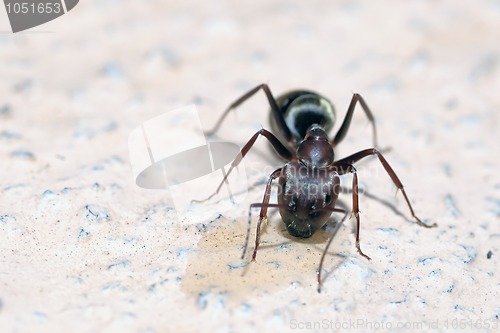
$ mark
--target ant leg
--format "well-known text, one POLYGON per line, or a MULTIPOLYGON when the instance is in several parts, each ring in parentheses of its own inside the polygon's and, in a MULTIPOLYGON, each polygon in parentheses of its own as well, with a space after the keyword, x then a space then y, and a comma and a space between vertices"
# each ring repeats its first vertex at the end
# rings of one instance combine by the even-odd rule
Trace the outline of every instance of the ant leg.
POLYGON ((354 215, 356 219, 356 241, 355 245, 358 253, 362 256, 371 261, 371 258, 363 253, 360 247, 360 236, 359 238, 360 231, 359 200, 359 196, 357 172, 353 165, 348 161, 341 160, 334 163, 331 168, 340 175, 347 174, 349 172, 353 174, 352 195, 353 201, 353 205, 351 217, 354 215))
POLYGON ((355 215, 357 228, 356 229, 356 241, 355 245, 357 250, 359 254, 369 260, 371 260, 371 258, 363 253, 360 247, 360 241, 359 237, 360 229, 359 204, 358 180, 356 171, 353 167, 352 174, 353 172, 353 209, 352 214, 355 215))
POLYGON ((415 219, 417 224, 423 227, 430 228, 437 227, 437 224, 428 225, 422 222, 416 215, 412 207, 408 197, 405 191, 402 183, 392 168, 380 152, 375 148, 366 149, 353 154, 334 163, 334 166, 350 165, 368 156, 376 155, 380 161, 386 171, 396 186, 402 193, 409 208, 411 215, 415 219))
POLYGON ((319 294, 321 290, 321 274, 324 260, 327 252, 336 234, 340 228, 347 216, 347 211, 343 209, 334 208, 330 211, 335 212, 345 213, 344 214, 344 216, 340 222, 338 222, 330 237, 322 254, 319 265, 317 273, 317 280, 318 286, 317 290, 319 294))
POLYGON ((250 98, 258 91, 262 89, 266 95, 272 111, 279 125, 284 132, 285 137, 288 142, 292 142, 293 138, 291 133, 280 110, 278 105, 267 84, 264 83, 257 86, 246 93, 230 105, 219 119, 213 129, 206 134, 210 135, 216 132, 229 112, 250 98))
POLYGON ((354 93, 347 111, 346 115, 342 124, 331 143, 332 147, 335 147, 339 142, 343 140, 347 133, 352 119, 354 110, 357 103, 361 104, 362 107, 367 117, 372 125, 373 131, 373 141, 374 147, 377 147, 377 136, 376 132, 375 119, 371 111, 361 95, 354 93))
POLYGON ((294 154, 287 149, 272 133, 264 129, 261 129, 254 134, 241 150, 239 154, 234 159, 228 171, 214 193, 203 201, 209 200, 213 197, 218 194, 223 185, 227 180, 230 174, 234 168, 238 166, 241 161, 246 155, 250 150, 260 135, 264 136, 270 142, 277 153, 285 160, 289 161, 294 158, 294 154))
POLYGON ((267 208, 275 204, 269 204, 270 197, 271 191, 271 187, 272 181, 279 177, 281 172, 282 168, 279 168, 272 173, 269 178, 266 186, 263 199, 261 204, 257 203, 251 204, 249 208, 249 214, 248 221, 247 230, 243 252, 241 258, 242 259, 244 258, 247 250, 248 245, 251 226, 251 208, 261 207, 259 218, 257 225, 256 232, 255 247, 252 256, 252 261, 256 261, 256 256, 259 244, 260 244, 260 238, 261 224, 263 220, 267 222, 267 208))

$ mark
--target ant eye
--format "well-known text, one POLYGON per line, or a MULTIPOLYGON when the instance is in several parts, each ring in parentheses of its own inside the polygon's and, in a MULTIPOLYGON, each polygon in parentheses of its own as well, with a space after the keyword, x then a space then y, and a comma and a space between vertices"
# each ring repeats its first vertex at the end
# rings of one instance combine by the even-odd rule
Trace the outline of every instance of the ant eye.
POLYGON ((327 205, 331 203, 332 201, 332 196, 330 194, 326 194, 325 199, 325 204, 327 205))

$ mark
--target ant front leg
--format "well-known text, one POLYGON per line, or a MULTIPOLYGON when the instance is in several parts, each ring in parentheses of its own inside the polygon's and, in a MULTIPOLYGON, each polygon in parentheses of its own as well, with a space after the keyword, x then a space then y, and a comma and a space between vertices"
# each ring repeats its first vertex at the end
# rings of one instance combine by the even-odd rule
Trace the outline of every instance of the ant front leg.
POLYGON ((359 199, 359 193, 357 173, 356 170, 352 164, 343 160, 335 162, 333 166, 336 171, 341 175, 351 172, 353 174, 352 193, 353 204, 352 213, 356 220, 356 241, 355 245, 358 253, 362 256, 371 261, 371 258, 363 253, 360 247, 360 232, 359 199))
POLYGON ((350 165, 364 158, 369 156, 376 155, 393 182, 396 186, 402 193, 409 208, 411 215, 415 219, 417 224, 423 227, 430 228, 437 227, 437 224, 428 225, 422 222, 416 215, 410 202, 402 183, 392 168, 380 152, 374 148, 363 150, 349 156, 334 163, 334 166, 350 165))
POLYGON ((285 137, 288 142, 293 142, 293 137, 286 123, 283 115, 278 105, 267 84, 260 84, 246 93, 231 104, 225 111, 217 122, 213 129, 207 133, 209 135, 214 134, 218 129, 229 112, 243 103, 250 98, 261 89, 263 90, 266 96, 271 108, 271 110, 281 128, 283 129, 285 137))
POLYGON ((242 260, 245 256, 248 245, 251 226, 251 209, 254 208, 259 207, 261 208, 257 225, 256 229, 256 233, 255 246, 252 256, 252 261, 256 260, 257 251, 260 243, 261 224, 263 220, 267 222, 267 208, 275 204, 269 204, 271 189, 272 181, 279 177, 283 168, 279 168, 272 173, 269 178, 265 190, 263 200, 261 204, 256 203, 250 205, 249 210, 249 216, 246 236, 245 240, 244 249, 241 258, 242 260))
POLYGON ((245 145, 240 152, 233 161, 228 171, 225 175, 223 179, 214 193, 203 201, 209 200, 213 197, 218 194, 223 185, 227 180, 233 169, 238 166, 241 161, 246 155, 250 150, 255 143, 257 139, 260 135, 264 136, 271 144, 280 157, 287 161, 294 159, 294 154, 289 151, 279 140, 279 139, 270 132, 264 129, 260 129, 262 130, 257 131, 245 145))
POLYGON ((353 213, 356 219, 357 228, 356 231, 356 248, 359 254, 369 260, 371 260, 371 258, 363 253, 360 247, 360 240, 359 236, 360 230, 360 226, 359 205, 359 199, 358 180, 356 171, 354 168, 353 173, 353 213))
POLYGON ((342 124, 331 143, 332 147, 334 147, 344 139, 348 131, 353 115, 356 105, 359 102, 371 124, 372 124, 373 134, 373 141, 374 147, 378 147, 377 142, 377 137, 376 130, 375 119, 371 111, 361 95, 354 93, 347 111, 346 115, 342 124))

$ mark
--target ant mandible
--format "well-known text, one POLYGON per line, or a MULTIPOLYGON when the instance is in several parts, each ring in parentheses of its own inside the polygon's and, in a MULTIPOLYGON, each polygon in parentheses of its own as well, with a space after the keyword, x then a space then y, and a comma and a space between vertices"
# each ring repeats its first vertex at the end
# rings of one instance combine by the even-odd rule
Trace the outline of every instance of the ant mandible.
POLYGON ((340 191, 340 176, 351 172, 353 176, 352 189, 352 214, 356 219, 356 248, 358 253, 367 259, 372 260, 360 248, 360 224, 358 190, 358 179, 354 163, 366 157, 376 155, 397 188, 402 192, 411 214, 418 225, 428 228, 438 226, 424 224, 416 215, 400 180, 380 151, 376 149, 377 143, 375 120, 371 111, 361 95, 354 93, 345 117, 340 128, 333 139, 329 141, 327 134, 332 128, 336 119, 335 110, 331 101, 314 92, 305 90, 295 90, 284 94, 275 99, 267 84, 260 84, 239 98, 228 107, 209 134, 215 133, 229 112, 250 98, 260 90, 264 92, 271 107, 270 124, 276 135, 262 128, 254 134, 241 150, 240 154, 234 159, 228 171, 214 194, 217 194, 233 169, 237 166, 253 146, 259 136, 264 136, 271 144, 279 156, 288 163, 272 172, 267 182, 262 202, 250 204, 249 221, 242 258, 244 258, 248 245, 251 221, 250 212, 252 208, 261 208, 256 230, 255 246, 251 261, 255 261, 260 241, 261 221, 267 221, 267 210, 271 207, 277 207, 289 234, 295 237, 306 238, 310 237, 327 223, 333 212, 344 213, 344 217, 337 225, 327 243, 321 258, 317 273, 318 292, 320 292, 322 267, 326 253, 336 233, 347 216, 347 211, 335 207, 340 191), (340 160, 334 161, 334 148, 346 137, 357 102, 360 104, 372 126, 374 148, 364 149, 340 160), (272 181, 278 178, 278 204, 269 203, 272 181))

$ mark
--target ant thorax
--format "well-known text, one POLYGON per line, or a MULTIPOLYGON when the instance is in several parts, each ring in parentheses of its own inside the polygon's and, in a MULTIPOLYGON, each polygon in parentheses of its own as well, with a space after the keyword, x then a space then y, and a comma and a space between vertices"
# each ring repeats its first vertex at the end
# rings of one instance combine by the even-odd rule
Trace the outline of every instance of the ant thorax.
POLYGON ((316 124, 313 124, 308 130, 304 140, 299 145, 296 153, 298 160, 305 164, 307 167, 314 168, 324 168, 330 166, 334 161, 334 151, 323 128, 316 124))

